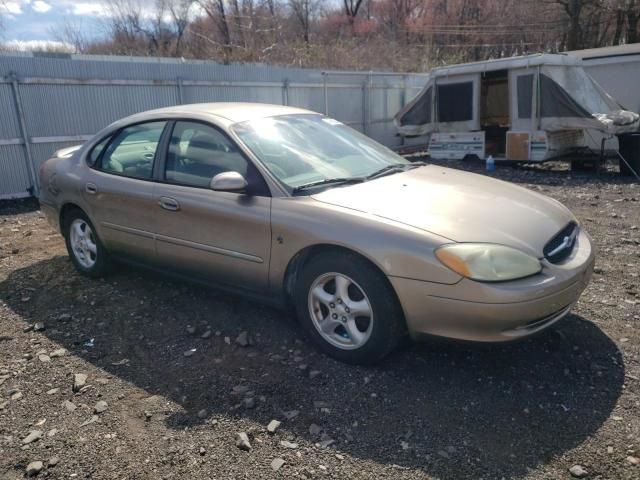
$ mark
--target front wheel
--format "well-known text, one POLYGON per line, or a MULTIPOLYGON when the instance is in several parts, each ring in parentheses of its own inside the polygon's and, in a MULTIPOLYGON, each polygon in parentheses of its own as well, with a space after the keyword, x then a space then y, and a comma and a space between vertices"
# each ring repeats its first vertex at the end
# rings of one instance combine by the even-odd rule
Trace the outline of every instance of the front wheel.
POLYGON ((104 275, 108 270, 110 266, 110 262, 108 254, 98 237, 94 227, 85 213, 77 208, 66 214, 63 228, 67 250, 70 258, 76 269, 81 273, 91 277, 99 277, 104 275))
POLYGON ((368 364, 376 362, 392 351, 396 347, 404 332, 404 323, 401 310, 394 293, 385 276, 365 259, 347 252, 337 251, 330 253, 326 253, 310 259, 304 266, 298 280, 294 298, 297 316, 303 327, 313 341, 327 354, 341 361, 358 364, 368 364))

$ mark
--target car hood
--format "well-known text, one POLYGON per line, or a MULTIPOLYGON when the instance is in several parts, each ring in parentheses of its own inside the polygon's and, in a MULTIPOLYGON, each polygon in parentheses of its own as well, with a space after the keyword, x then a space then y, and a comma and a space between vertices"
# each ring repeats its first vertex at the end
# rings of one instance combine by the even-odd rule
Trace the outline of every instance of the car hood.
POLYGON ((456 242, 486 242, 513 246, 541 258, 544 245, 574 218, 570 211, 553 199, 512 184, 476 174, 435 166, 424 166, 363 183, 326 190, 311 197, 318 201, 399 222, 449 239, 456 242))

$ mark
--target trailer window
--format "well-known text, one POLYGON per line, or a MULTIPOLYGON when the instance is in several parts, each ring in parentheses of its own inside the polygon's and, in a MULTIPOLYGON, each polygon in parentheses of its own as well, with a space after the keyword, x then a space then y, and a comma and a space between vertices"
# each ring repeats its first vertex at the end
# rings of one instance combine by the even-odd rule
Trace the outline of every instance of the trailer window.
POLYGON ((531 74, 526 75, 517 76, 517 90, 518 112, 518 119, 527 119, 531 118, 532 114, 533 79, 535 75, 531 74))
POLYGON ((567 117, 590 118, 593 116, 573 99, 567 91, 555 81, 546 75, 540 73, 541 111, 541 117, 567 117))
POLYGON ((438 122, 451 122, 468 121, 473 120, 473 82, 466 82, 462 83, 455 83, 451 84, 437 85, 438 122))
POLYGON ((430 86, 423 95, 419 97, 413 107, 402 116, 401 121, 401 126, 410 125, 421 125, 431 123, 432 97, 433 90, 430 86))

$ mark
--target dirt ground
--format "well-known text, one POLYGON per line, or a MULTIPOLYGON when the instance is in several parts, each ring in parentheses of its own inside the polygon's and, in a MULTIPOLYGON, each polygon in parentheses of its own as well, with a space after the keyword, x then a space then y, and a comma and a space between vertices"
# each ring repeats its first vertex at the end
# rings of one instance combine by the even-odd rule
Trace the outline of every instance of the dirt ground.
MULTIPOLYGON (((406 479, 561 479, 583 474, 588 478, 615 479, 640 478, 640 389, 640 184, 613 174, 572 173, 554 163, 543 168, 499 167, 494 175, 559 199, 571 209, 593 237, 598 253, 596 275, 571 315, 540 335, 514 344, 483 345, 437 340, 404 349, 371 369, 344 365, 318 354, 304 338, 288 314, 241 298, 123 266, 103 281, 78 276, 67 257, 61 237, 49 227, 33 202, 0 205, 0 479, 22 478, 30 462, 43 461, 39 477, 109 479, 401 478, 406 479), (247 452, 236 447, 236 434, 246 432, 252 448, 247 452), (87 375, 86 384, 73 391, 75 374, 87 375), (236 339, 245 331, 253 345, 241 346, 236 339), (273 434, 266 429, 273 419, 282 422, 273 434)), ((482 171, 478 164, 453 163, 454 167, 482 171)))

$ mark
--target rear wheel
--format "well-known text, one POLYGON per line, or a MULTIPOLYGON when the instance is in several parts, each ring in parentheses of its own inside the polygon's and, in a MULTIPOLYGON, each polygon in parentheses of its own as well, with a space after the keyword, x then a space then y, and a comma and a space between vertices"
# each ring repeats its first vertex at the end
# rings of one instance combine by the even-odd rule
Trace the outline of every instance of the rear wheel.
POLYGON ((63 228, 67 250, 70 258, 75 267, 80 273, 93 277, 99 277, 104 275, 108 270, 110 266, 110 262, 108 254, 97 235, 96 231, 91 222, 85 213, 79 209, 73 209, 65 215, 63 228))
POLYGON ((376 362, 392 351, 398 344, 404 333, 404 323, 398 302, 385 276, 366 260, 348 252, 336 251, 312 258, 305 264, 299 276, 294 296, 297 316, 308 335, 321 350, 339 360, 350 363, 365 364, 376 362))

